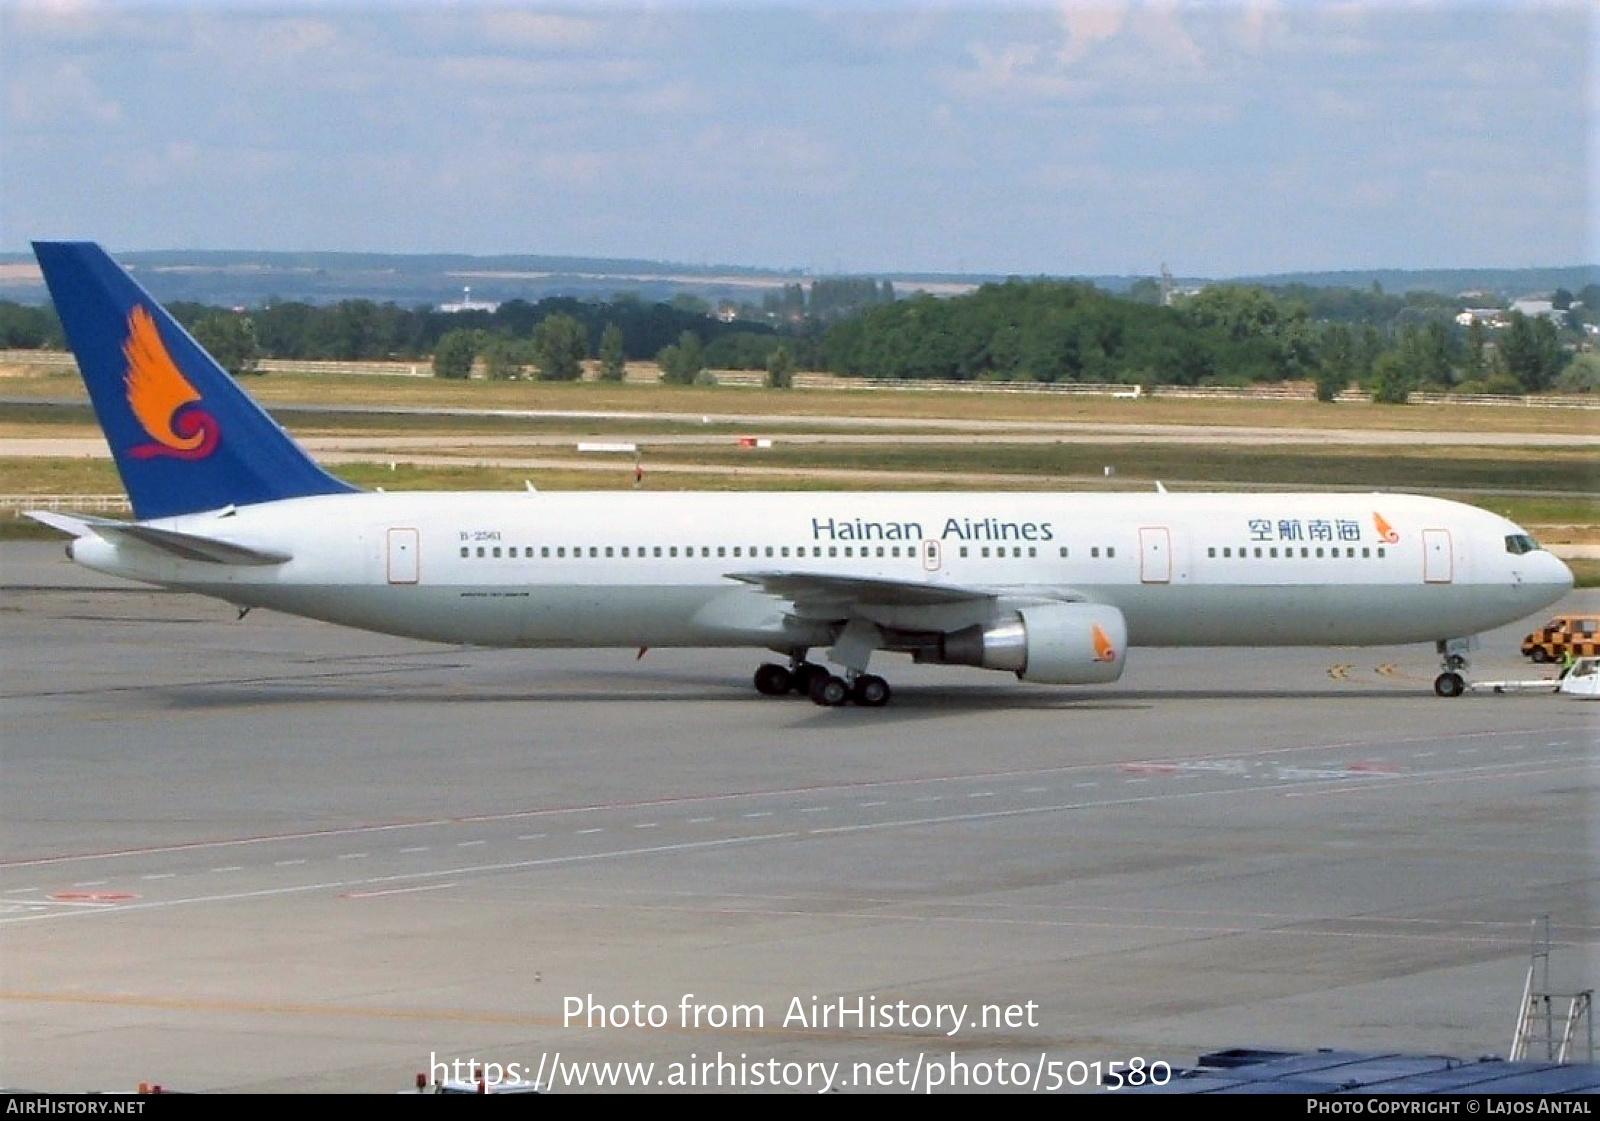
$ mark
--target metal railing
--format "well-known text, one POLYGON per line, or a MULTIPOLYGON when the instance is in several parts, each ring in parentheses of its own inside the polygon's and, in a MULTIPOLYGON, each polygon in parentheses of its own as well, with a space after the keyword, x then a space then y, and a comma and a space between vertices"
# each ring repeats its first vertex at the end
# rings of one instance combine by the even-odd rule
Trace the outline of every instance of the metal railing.
POLYGON ((0 495, 0 510, 15 512, 25 510, 43 510, 100 513, 124 513, 132 510, 128 499, 122 495, 105 495, 26 494, 22 495, 0 495))

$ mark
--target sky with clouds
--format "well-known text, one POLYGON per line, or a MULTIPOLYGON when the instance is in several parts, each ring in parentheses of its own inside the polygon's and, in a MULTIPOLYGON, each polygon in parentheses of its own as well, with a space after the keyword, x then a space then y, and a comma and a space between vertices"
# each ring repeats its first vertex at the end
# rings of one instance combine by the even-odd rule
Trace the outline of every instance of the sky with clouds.
POLYGON ((129 0, 0 0, 0 251, 22 251, 33 238, 93 238, 117 250, 172 248, 568 254, 852 272, 1113 273, 1223 276, 1310 269, 1569 265, 1600 260, 1596 66, 1600 18, 1589 0, 1358 0, 998 2, 712 3, 689 0, 175 3, 129 0))

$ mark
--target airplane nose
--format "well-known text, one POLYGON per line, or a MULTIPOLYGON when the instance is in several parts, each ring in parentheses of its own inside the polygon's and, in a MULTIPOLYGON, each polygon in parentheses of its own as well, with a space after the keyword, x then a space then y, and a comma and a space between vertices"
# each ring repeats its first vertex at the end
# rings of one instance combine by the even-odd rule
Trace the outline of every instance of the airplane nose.
POLYGON ((1564 595, 1575 587, 1575 577, 1570 567, 1559 558, 1547 552, 1537 554, 1538 563, 1529 574, 1531 582, 1550 589, 1554 593, 1564 595))

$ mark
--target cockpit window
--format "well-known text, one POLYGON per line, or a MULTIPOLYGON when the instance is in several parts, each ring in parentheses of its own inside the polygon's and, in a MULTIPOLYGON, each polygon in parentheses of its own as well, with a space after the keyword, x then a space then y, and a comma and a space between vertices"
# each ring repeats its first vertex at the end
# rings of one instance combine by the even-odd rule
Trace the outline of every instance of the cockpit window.
POLYGON ((1541 547, 1531 536, 1524 534, 1510 534, 1505 537, 1505 547, 1507 552, 1516 555, 1520 555, 1537 550, 1541 547))

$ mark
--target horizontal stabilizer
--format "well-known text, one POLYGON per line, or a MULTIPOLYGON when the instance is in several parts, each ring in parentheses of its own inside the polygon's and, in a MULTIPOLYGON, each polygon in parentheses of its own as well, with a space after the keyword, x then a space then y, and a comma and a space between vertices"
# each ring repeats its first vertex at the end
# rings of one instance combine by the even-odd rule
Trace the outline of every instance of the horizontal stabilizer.
POLYGON ((93 523, 111 520, 64 514, 52 511, 25 511, 23 516, 77 538, 93 533, 93 523))
POLYGON ((186 560, 238 566, 264 566, 282 564, 291 559, 291 553, 254 548, 214 538, 117 520, 80 515, 68 515, 45 511, 29 511, 24 516, 77 537, 93 534, 113 543, 123 539, 129 539, 186 560))

